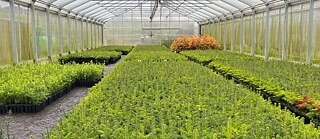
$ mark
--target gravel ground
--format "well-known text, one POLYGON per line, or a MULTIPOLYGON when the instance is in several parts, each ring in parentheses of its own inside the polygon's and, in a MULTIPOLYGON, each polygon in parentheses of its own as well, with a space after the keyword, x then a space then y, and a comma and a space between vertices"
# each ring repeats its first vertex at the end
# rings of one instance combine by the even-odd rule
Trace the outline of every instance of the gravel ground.
POLYGON ((104 73, 104 77, 106 75, 114 68, 117 62, 119 62, 123 61, 123 60, 125 56, 126 55, 121 55, 121 59, 116 62, 116 63, 107 65, 105 68, 104 73))
MULTIPOLYGON (((57 100, 46 107, 41 111, 37 113, 22 113, 7 115, 0 115, 0 125, 3 131, 0 130, 0 139, 1 139, 1 133, 4 133, 3 137, 7 137, 9 132, 9 138, 20 139, 25 139, 34 138, 36 139, 43 138, 43 134, 47 131, 51 129, 59 122, 60 118, 64 115, 75 105, 79 103, 80 99, 86 96, 88 92, 88 87, 77 87, 70 92, 57 100)), ((106 75, 114 68, 115 64, 110 64, 105 67, 104 75, 106 75)), ((118 62, 124 60, 122 55, 121 58, 118 62)))
POLYGON ((88 92, 88 88, 84 87, 77 87, 70 92, 46 107, 41 111, 37 113, 21 113, 9 115, 0 115, 4 132, 7 134, 7 129, 9 132, 10 138, 23 139, 29 138, 32 136, 37 139, 42 137, 44 133, 48 130, 52 129, 60 119, 61 116, 65 115, 72 107, 78 103, 81 98, 86 96, 88 92), (8 125, 9 123, 9 129, 8 125))

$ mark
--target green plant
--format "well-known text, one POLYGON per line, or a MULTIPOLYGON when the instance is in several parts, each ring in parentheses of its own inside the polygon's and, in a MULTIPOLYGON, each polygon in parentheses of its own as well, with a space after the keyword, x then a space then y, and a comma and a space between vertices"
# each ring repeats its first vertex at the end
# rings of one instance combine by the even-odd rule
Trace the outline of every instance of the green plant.
MULTIPOLYGON (((299 119, 292 115, 291 113, 274 106, 255 93, 235 84, 231 81, 226 80, 222 77, 213 73, 210 69, 188 61, 173 61, 159 62, 151 60, 139 61, 125 61, 118 63, 114 69, 94 87, 89 90, 89 94, 63 118, 55 128, 47 134, 46 138, 319 138, 319 131, 315 128, 313 124, 307 125, 303 124, 303 119, 299 119)), ((143 52, 147 55, 153 50, 143 52)))
POLYGON ((125 57, 125 61, 164 61, 185 61, 188 60, 184 57, 177 54, 172 53, 169 49, 163 46, 136 46, 129 55, 125 57))
POLYGON ((123 54, 128 54, 133 48, 133 46, 103 46, 105 47, 96 48, 98 49, 88 50, 91 51, 112 51, 121 52, 123 54))
POLYGON ((106 64, 113 63, 118 59, 119 59, 122 53, 121 52, 97 50, 94 49, 94 50, 78 53, 76 53, 65 56, 59 58, 59 62, 62 63, 73 63, 71 62, 80 63, 92 63, 90 62, 97 63, 106 64))
POLYGON ((11 66, 0 70, 0 104, 38 104, 47 99, 50 95, 59 91, 70 85, 78 80, 91 80, 96 81, 100 79, 102 74, 103 69, 104 69, 102 65, 84 64, 73 64, 61 65, 57 63, 40 63, 38 64, 24 64, 16 66, 11 66))
POLYGON ((186 51, 181 53, 193 60, 207 65, 211 68, 218 71, 223 74, 227 76, 231 76, 236 79, 240 81, 250 85, 256 88, 260 91, 263 91, 268 93, 274 97, 285 100, 287 103, 298 106, 296 108, 301 108, 301 104, 296 102, 304 101, 304 98, 308 96, 312 103, 304 110, 310 118, 317 119, 320 117, 318 112, 320 107, 317 107, 320 103, 318 102, 319 98, 318 92, 320 91, 319 87, 319 69, 316 67, 288 62, 282 61, 266 61, 260 58, 256 57, 228 52, 218 51, 186 51), (212 61, 209 65, 207 61, 212 61))

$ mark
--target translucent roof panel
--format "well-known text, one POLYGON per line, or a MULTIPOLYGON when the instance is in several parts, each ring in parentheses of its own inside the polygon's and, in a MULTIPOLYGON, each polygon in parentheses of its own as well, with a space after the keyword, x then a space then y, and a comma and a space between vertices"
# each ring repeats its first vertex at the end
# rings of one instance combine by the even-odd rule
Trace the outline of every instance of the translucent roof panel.
POLYGON ((213 18, 225 16, 229 14, 242 11, 254 7, 261 7, 265 4, 276 0, 159 0, 161 1, 155 0, 37 0, 37 2, 45 3, 48 5, 53 5, 55 8, 63 10, 79 16, 87 18, 101 22, 112 20, 112 18, 118 17, 127 12, 133 11, 139 15, 140 12, 147 13, 144 18, 152 17, 153 12, 151 12, 155 9, 155 15, 158 12, 160 7, 164 7, 171 11, 192 19, 198 22, 202 21, 206 21, 213 18))

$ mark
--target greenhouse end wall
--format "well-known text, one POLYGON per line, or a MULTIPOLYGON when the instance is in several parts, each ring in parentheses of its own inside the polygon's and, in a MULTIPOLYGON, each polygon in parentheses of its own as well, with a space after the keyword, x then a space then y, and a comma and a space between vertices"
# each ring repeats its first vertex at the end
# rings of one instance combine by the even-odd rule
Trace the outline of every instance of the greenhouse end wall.
POLYGON ((104 26, 105 42, 106 44, 117 45, 161 45, 171 41, 178 36, 189 35, 198 35, 199 29, 198 24, 193 20, 164 7, 157 11, 152 21, 149 19, 151 7, 143 7, 141 14, 140 12, 140 8, 135 9, 107 21, 104 26))

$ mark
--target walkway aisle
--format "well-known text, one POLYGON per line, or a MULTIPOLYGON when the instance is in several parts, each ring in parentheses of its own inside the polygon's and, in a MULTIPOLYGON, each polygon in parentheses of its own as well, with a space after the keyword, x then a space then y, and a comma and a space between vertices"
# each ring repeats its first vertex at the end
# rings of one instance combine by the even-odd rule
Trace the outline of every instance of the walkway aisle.
MULTIPOLYGON (((23 139, 29 139, 31 136, 37 139, 42 138, 44 133, 49 130, 53 128, 59 121, 61 116, 65 115, 74 105, 78 104, 81 98, 87 96, 88 91, 88 87, 77 87, 59 99, 52 103, 41 111, 37 113, 24 113, 8 115, 0 115, 0 125, 5 135, 9 129, 10 138, 23 139)), ((115 64, 110 64, 105 67, 104 75, 107 75, 115 66, 116 62, 115 64)), ((118 62, 123 60, 124 56, 121 56, 121 58, 118 62)), ((6 138, 6 135, 2 136, 6 138)))

